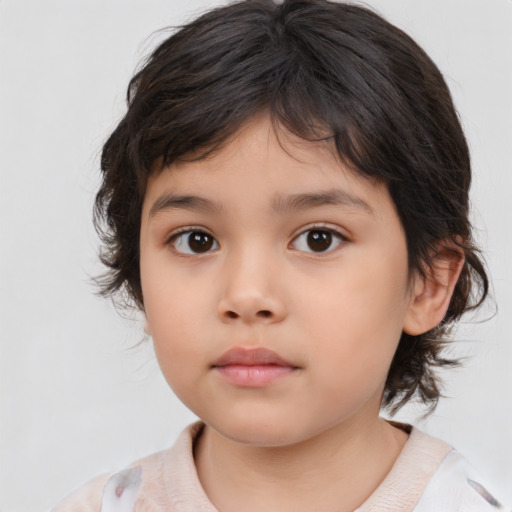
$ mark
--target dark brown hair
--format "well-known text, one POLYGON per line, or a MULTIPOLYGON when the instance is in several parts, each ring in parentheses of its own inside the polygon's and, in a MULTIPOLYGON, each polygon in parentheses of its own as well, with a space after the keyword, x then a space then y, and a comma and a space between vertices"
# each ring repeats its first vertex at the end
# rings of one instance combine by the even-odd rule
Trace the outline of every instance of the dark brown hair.
POLYGON ((385 181, 406 233, 410 271, 425 272, 441 244, 464 255, 466 261, 444 320, 437 328, 418 336, 403 334, 389 372, 382 404, 394 412, 414 396, 433 408, 440 396, 439 382, 434 369, 454 363, 441 356, 449 326, 467 310, 480 305, 488 293, 488 279, 478 252, 473 243, 468 215, 468 193, 471 179, 470 160, 467 144, 445 81, 434 63, 410 37, 367 8, 324 0, 245 0, 209 11, 176 32, 158 46, 129 84, 127 113, 104 145, 101 162, 103 181, 95 203, 95 221, 103 241, 102 260, 111 270, 99 281, 103 294, 118 296, 122 291, 143 310, 143 301, 139 270, 139 235, 141 211, 148 176, 159 169, 193 152, 200 157, 224 143, 252 116, 266 110, 275 123, 308 140, 329 139, 342 160, 359 174, 385 181))

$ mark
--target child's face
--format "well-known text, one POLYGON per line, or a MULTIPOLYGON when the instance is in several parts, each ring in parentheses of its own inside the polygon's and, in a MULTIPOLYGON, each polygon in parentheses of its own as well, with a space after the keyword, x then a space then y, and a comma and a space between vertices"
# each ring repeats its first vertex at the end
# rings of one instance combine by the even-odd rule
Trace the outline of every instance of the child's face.
POLYGON ((386 186, 364 179, 341 166, 326 143, 314 144, 281 132, 281 147, 267 118, 259 117, 250 121, 232 142, 207 159, 179 163, 150 178, 143 207, 140 248, 140 265, 145 312, 159 362, 166 380, 183 402, 209 425, 230 439, 256 445, 286 445, 306 440, 333 428, 342 428, 376 419, 387 374, 413 300, 411 296, 405 235, 386 186))

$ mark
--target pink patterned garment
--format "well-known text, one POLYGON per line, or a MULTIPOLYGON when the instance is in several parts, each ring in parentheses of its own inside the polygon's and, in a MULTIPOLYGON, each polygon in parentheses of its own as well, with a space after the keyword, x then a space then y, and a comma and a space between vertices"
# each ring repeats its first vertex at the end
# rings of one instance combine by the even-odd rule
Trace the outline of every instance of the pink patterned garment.
POLYGON ((137 499, 142 480, 142 470, 140 466, 125 470, 115 474, 108 480, 103 490, 102 503, 101 512, 134 512, 137 499))
MULTIPOLYGON (((393 467, 379 487, 355 512, 512 512, 512 508, 503 506, 482 484, 481 480, 463 457, 455 450, 443 442, 411 427, 402 426, 411 433, 409 438, 393 467)), ((185 429, 172 448, 152 455, 134 463, 131 469, 99 477, 75 492, 54 508, 51 512, 219 512, 210 501, 200 484, 195 467, 192 452, 194 440, 204 426, 201 422, 196 422, 185 429)))

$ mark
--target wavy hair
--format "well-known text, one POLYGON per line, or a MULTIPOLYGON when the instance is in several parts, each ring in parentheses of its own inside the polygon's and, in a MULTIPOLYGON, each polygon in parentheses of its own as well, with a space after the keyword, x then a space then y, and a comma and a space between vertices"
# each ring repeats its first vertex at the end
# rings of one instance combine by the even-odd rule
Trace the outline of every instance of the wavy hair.
POLYGON ((417 337, 403 333, 387 379, 382 405, 395 412, 414 396, 433 410, 441 394, 436 368, 457 363, 442 356, 450 327, 465 312, 480 305, 487 295, 489 283, 479 251, 473 242, 468 214, 471 173, 468 146, 445 81, 435 64, 409 36, 367 8, 324 0, 245 0, 212 10, 175 31, 157 47, 130 81, 127 98, 128 110, 103 147, 101 162, 103 180, 95 202, 95 222, 102 240, 101 260, 110 270, 98 281, 103 295, 129 298, 140 310, 144 308, 139 269, 139 228, 146 185, 149 175, 191 153, 200 158, 224 143, 252 116, 266 110, 274 123, 307 140, 318 140, 327 135, 343 162, 361 175, 385 181, 405 231, 410 271, 426 272, 440 243, 464 255, 465 263, 445 317, 438 327, 417 337))

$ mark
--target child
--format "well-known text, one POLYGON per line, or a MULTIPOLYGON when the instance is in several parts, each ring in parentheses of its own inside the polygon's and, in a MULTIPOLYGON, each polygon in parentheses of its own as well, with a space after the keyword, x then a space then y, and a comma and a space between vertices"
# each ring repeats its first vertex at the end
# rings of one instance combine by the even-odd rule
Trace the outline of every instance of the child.
POLYGON ((408 36, 365 8, 322 0, 247 0, 214 10, 190 23, 161 44, 129 85, 129 110, 102 149, 103 182, 96 201, 96 220, 103 228, 103 260, 111 272, 101 283, 105 295, 124 291, 144 313, 162 371, 173 391, 202 420, 186 429, 172 448, 134 463, 135 470, 101 476, 63 501, 54 511, 279 511, 487 511, 501 508, 461 456, 450 447, 410 426, 380 419, 380 408, 395 412, 415 396, 432 409, 441 395, 434 369, 454 363, 441 355, 449 328, 466 311, 483 303, 489 283, 472 236, 468 215, 468 193, 471 176, 468 149, 445 82, 434 64, 408 36))

